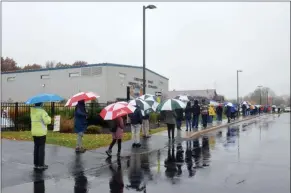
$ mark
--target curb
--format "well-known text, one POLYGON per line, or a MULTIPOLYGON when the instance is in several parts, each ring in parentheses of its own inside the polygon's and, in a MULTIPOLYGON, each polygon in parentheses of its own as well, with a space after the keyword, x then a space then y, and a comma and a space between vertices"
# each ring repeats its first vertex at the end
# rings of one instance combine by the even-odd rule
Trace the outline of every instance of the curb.
POLYGON ((188 137, 186 138, 190 138, 188 139, 193 138, 199 136, 203 134, 208 133, 221 128, 229 126, 235 124, 246 121, 259 117, 266 116, 264 115, 257 115, 250 118, 246 118, 241 120, 239 120, 235 122, 229 123, 222 125, 212 127, 208 129, 198 131, 192 134, 188 137))

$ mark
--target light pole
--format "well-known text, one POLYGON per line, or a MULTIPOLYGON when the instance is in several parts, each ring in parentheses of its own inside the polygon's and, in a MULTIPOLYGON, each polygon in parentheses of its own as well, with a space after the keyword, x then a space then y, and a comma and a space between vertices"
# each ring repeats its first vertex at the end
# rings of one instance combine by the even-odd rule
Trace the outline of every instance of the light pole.
POLYGON ((261 94, 261 88, 264 87, 260 85, 256 87, 260 88, 260 106, 262 101, 261 102, 262 97, 261 99, 262 95, 261 97, 262 92, 261 94))
POLYGON ((240 108, 239 103, 240 105, 239 100, 239 72, 242 72, 242 70, 237 70, 237 98, 238 112, 238 116, 240 113, 240 108))
POLYGON ((145 22, 145 15, 146 9, 154 9, 157 7, 154 5, 150 5, 146 6, 143 6, 143 94, 146 94, 146 69, 145 65, 146 67, 145 60, 145 25, 146 27, 145 22))

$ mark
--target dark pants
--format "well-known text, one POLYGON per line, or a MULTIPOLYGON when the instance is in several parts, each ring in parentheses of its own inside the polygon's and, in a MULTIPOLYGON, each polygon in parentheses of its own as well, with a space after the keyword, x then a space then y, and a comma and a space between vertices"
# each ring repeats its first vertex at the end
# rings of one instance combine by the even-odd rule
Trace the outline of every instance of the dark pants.
POLYGON ((191 124, 191 118, 186 118, 186 129, 187 131, 189 127, 190 130, 191 132, 191 127, 192 129, 191 124))
POLYGON ((207 127, 207 123, 208 115, 206 114, 204 115, 202 115, 202 119, 203 127, 206 128, 207 127))
POLYGON ((170 138, 174 139, 174 138, 175 124, 167 124, 168 133, 168 137, 170 140, 170 138), (172 137, 171 135, 172 133, 172 137))
POLYGON ((193 117, 192 128, 194 128, 194 126, 197 130, 199 121, 199 115, 194 115, 193 117))
POLYGON ((44 166, 45 158, 45 148, 46 136, 43 136, 39 137, 33 136, 34 142, 34 165, 37 166, 44 166))
POLYGON ((181 129, 182 121, 183 120, 176 120, 177 129, 181 130, 179 129, 181 129))
POLYGON ((217 114, 217 121, 222 121, 222 114, 217 114))
POLYGON ((228 118, 228 123, 230 123, 231 116, 230 118, 230 116, 226 117, 228 118))
POLYGON ((118 150, 119 154, 121 151, 121 147, 122 139, 113 139, 109 147, 109 150, 113 150, 112 149, 115 144, 117 140, 118 143, 118 150))

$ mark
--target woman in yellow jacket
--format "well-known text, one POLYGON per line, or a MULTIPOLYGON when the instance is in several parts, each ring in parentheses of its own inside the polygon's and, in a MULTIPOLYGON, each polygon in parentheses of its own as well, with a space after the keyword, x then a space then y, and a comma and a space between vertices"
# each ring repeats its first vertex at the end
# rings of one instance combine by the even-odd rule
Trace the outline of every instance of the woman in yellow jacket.
POLYGON ((215 112, 214 105, 210 104, 208 110, 209 114, 208 119, 208 123, 212 123, 213 121, 213 117, 217 114, 215 112))
POLYGON ((48 166, 44 164, 45 160, 45 146, 47 131, 47 125, 52 123, 51 122, 51 118, 47 113, 42 107, 42 103, 39 103, 35 104, 35 107, 31 107, 30 111, 31 123, 31 131, 34 141, 34 163, 35 169, 38 169, 43 170, 48 168, 48 166))

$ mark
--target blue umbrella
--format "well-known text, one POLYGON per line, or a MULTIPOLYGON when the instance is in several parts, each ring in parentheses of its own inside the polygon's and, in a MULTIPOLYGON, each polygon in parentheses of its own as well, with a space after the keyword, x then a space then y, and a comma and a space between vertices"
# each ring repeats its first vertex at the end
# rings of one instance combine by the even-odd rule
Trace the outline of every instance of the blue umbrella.
POLYGON ((63 98, 57 95, 53 94, 48 94, 44 93, 46 94, 40 94, 32 97, 26 101, 26 104, 34 104, 38 103, 51 102, 59 102, 65 99, 63 99, 63 98))

